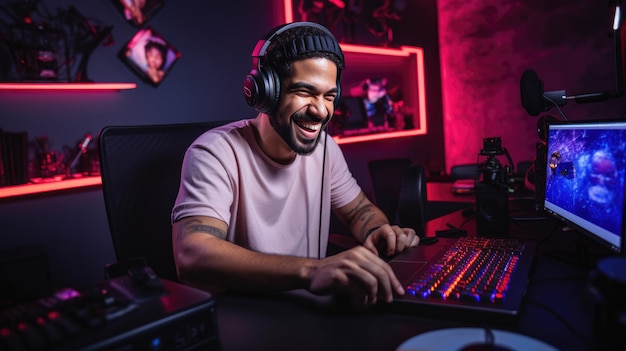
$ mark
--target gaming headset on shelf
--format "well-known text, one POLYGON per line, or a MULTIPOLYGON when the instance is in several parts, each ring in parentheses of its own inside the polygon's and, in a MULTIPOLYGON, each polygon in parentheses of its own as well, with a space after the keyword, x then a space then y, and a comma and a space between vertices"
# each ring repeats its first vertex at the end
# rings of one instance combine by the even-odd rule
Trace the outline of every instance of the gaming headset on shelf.
MULTIPOLYGON (((268 113, 272 111, 277 104, 280 96, 280 78, 274 69, 265 64, 267 51, 273 39, 285 31, 298 27, 311 27, 319 29, 325 35, 310 35, 295 39, 270 53, 274 59, 283 54, 283 59, 288 60, 308 52, 321 51, 336 54, 344 62, 344 56, 339 44, 331 32, 323 26, 312 22, 295 22, 280 26, 268 34, 265 39, 259 41, 252 52, 253 64, 250 73, 245 76, 243 87, 244 97, 248 105, 254 107, 258 112, 268 113)), ((340 78, 343 67, 338 67, 337 82, 338 93, 335 99, 335 108, 340 98, 340 78)))

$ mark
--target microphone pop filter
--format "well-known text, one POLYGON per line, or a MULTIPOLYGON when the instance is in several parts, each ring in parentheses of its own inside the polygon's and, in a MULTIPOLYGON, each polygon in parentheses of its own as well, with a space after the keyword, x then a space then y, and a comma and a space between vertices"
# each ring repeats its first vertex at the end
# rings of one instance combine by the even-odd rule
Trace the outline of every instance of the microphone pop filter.
POLYGON ((523 72, 520 81, 520 89, 522 105, 531 116, 538 116, 544 109, 543 92, 543 83, 539 78, 537 74, 534 70, 528 69, 523 72))

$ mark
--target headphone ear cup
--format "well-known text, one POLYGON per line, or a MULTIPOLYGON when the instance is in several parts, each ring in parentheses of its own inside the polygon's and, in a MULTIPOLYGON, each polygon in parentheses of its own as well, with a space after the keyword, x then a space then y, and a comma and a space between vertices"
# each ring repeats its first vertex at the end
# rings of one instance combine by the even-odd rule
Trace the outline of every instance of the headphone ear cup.
POLYGON ((258 82, 257 71, 253 69, 249 74, 245 76, 243 84, 243 92, 244 98, 247 104, 252 107, 256 107, 257 102, 259 99, 259 86, 258 82))
POLYGON ((268 113, 274 109, 278 102, 280 94, 280 83, 277 75, 272 68, 264 68, 266 69, 253 70, 244 78, 244 97, 248 105, 253 107, 258 111, 264 113, 268 113))

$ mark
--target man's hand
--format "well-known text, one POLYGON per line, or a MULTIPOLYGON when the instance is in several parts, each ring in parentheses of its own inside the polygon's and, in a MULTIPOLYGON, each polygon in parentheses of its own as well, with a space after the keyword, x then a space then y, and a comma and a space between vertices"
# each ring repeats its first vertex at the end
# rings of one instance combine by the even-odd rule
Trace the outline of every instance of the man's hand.
POLYGON ((410 228, 400 228, 399 226, 386 224, 371 232, 362 245, 377 255, 384 254, 391 256, 399 253, 410 247, 418 246, 420 238, 416 234, 414 230, 410 228), (382 243, 386 243, 387 253, 379 253, 377 246, 382 243))
POLYGON ((320 295, 331 293, 337 293, 350 295, 360 304, 373 305, 380 299, 388 303, 393 302, 393 294, 403 295, 405 291, 389 265, 370 250, 360 246, 351 249, 318 261, 309 274, 309 289, 312 293, 320 295))

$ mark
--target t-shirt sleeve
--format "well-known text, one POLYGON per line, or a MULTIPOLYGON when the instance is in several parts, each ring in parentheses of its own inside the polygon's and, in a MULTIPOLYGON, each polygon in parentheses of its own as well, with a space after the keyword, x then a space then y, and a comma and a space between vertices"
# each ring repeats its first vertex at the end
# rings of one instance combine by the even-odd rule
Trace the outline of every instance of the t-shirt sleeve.
POLYGON ((186 151, 181 170, 181 181, 177 198, 172 211, 172 223, 187 216, 208 216, 217 218, 227 223, 230 221, 230 207, 233 201, 233 185, 228 170, 228 156, 233 151, 227 147, 227 143, 215 142, 211 143, 201 142, 194 142, 186 151))
POLYGON ((332 138, 328 138, 328 151, 331 181, 331 205, 333 209, 341 207, 346 205, 357 197, 361 191, 361 188, 356 181, 351 172, 348 166, 342 151, 332 138))

